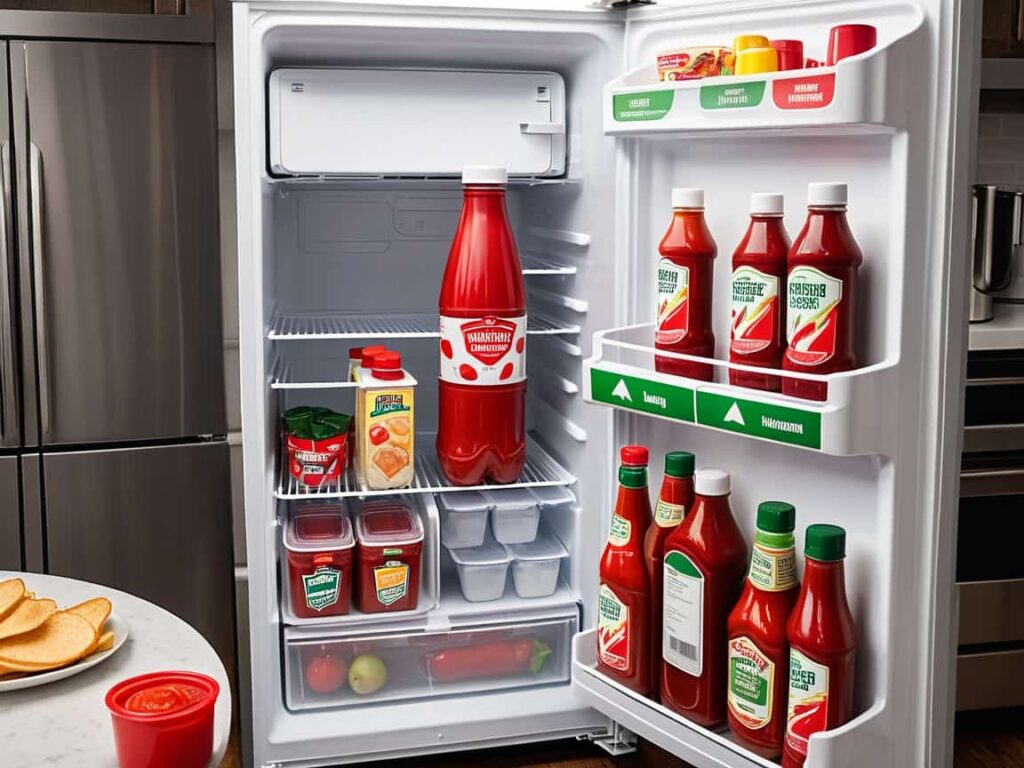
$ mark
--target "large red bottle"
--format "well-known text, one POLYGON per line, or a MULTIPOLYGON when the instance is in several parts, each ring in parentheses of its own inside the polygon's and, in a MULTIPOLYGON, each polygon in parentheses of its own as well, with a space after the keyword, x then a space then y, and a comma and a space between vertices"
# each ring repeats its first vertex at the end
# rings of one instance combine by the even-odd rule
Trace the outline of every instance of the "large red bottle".
MULTIPOLYGON (((734 254, 731 290, 732 307, 729 360, 743 365, 779 369, 784 348, 785 288, 790 242, 783 223, 783 195, 772 193, 751 194, 750 224, 734 254)), ((729 382, 734 385, 776 392, 780 389, 779 377, 745 371, 729 370, 729 382)))
POLYGON ((853 712, 854 677, 857 642, 857 629, 846 598, 844 569, 845 547, 845 531, 837 525, 816 524, 807 527, 806 535, 804 576, 799 595, 788 622, 787 635, 790 645, 789 682, 786 731, 781 764, 784 768, 800 768, 806 761, 809 738, 815 733, 840 727, 851 719, 853 712))
MULTIPOLYGON (((714 357, 715 341, 712 326, 713 271, 717 248, 704 219, 704 190, 696 188, 674 188, 672 192, 673 215, 669 228, 659 245, 660 258, 657 269, 657 322, 655 343, 656 349, 703 357, 714 357)), ((705 364, 660 356, 655 356, 656 371, 708 381, 713 380, 713 366, 705 364)))
POLYGON ((492 166, 468 166, 463 170, 464 204, 443 277, 439 303, 440 335, 439 420, 437 438, 437 452, 441 468, 454 485, 474 485, 489 481, 508 484, 518 478, 525 462, 526 314, 522 272, 505 205, 506 169, 492 166))
MULTIPOLYGON (((810 184, 808 190, 809 215, 788 256, 787 305, 787 347, 783 361, 783 369, 818 375, 850 370, 856 366, 853 338, 856 314, 856 275, 863 258, 846 219, 847 184, 827 182, 810 184)), ((828 384, 823 382, 783 378, 782 393, 806 399, 822 401, 827 400, 828 384)))
POLYGON ((728 473, 717 469, 698 469, 695 474, 696 499, 693 508, 665 542, 663 567, 663 631, 661 700, 664 705, 704 727, 715 727, 726 720, 727 649, 727 619, 740 594, 747 564, 747 547, 729 505, 730 478, 728 473))
POLYGON ((660 694, 662 634, 663 560, 665 544, 669 536, 679 525, 694 502, 694 490, 693 479, 695 458, 692 453, 681 451, 666 452, 663 482, 655 508, 653 519, 647 530, 644 540, 644 555, 650 582, 651 698, 657 699, 660 694))
POLYGON ((599 570, 598 625, 598 666, 604 673, 640 694, 649 694, 651 681, 649 608, 650 604, 650 584, 644 556, 644 537, 651 520, 647 475, 648 451, 644 446, 624 446, 621 450, 618 493, 607 542, 601 558, 599 570))

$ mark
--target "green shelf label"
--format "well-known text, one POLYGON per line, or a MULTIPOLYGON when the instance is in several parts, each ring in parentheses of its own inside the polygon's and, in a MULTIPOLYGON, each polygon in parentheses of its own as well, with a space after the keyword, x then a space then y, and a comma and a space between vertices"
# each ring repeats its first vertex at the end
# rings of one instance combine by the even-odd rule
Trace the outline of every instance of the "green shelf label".
POLYGON ((591 392, 593 400, 614 406, 688 422, 694 422, 694 391, 689 388, 618 374, 592 367, 591 372, 591 392))
POLYGON ((715 110, 757 107, 762 101, 766 87, 766 81, 756 81, 739 84, 704 86, 700 87, 700 105, 703 110, 715 110))
POLYGON ((740 399, 710 392, 698 391, 696 395, 696 419, 699 424, 788 444, 817 449, 821 449, 821 414, 796 408, 740 399))
POLYGON ((658 120, 664 117, 670 110, 673 104, 674 94, 673 90, 663 90, 638 93, 622 94, 613 95, 613 116, 616 121, 643 121, 658 120))

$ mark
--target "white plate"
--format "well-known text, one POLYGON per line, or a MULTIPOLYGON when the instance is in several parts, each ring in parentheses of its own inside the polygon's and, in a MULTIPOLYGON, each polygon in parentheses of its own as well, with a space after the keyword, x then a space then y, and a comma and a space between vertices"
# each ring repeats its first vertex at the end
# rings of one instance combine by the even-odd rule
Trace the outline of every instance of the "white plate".
MULTIPOLYGON (((8 680, 0 680, 0 693, 43 685, 76 675, 101 663, 115 653, 124 643, 128 635, 127 623, 119 616, 115 606, 107 620, 103 631, 114 631, 113 645, 110 650, 93 654, 71 665, 57 669, 34 673, 8 680)), ((78 588, 74 589, 74 594, 54 594, 53 582, 49 582, 45 585, 33 586, 31 574, 21 577, 25 583, 26 589, 37 592, 37 598, 47 597, 56 601, 59 610, 69 607, 92 597, 103 596, 100 587, 96 586, 93 595, 83 594, 78 588)), ((93 586, 77 582, 76 587, 93 586)))

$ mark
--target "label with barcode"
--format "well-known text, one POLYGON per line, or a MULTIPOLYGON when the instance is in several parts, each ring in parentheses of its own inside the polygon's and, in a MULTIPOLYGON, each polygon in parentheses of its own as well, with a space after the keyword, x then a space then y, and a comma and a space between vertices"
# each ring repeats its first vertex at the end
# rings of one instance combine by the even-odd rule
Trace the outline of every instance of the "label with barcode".
POLYGON ((663 605, 663 631, 662 654, 665 661, 688 674, 701 676, 703 668, 702 637, 704 577, 697 565, 687 556, 681 552, 674 550, 667 553, 664 558, 663 605))

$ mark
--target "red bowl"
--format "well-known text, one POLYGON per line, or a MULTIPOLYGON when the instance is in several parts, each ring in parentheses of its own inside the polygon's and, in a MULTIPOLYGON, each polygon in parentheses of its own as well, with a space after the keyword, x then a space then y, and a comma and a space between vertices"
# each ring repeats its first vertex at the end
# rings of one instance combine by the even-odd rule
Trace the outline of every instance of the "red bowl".
POLYGON ((206 768, 213 750, 214 709, 220 688, 216 680, 205 675, 183 671, 160 671, 146 674, 123 680, 108 691, 105 702, 112 717, 116 750, 120 768, 206 768), (208 694, 201 700, 187 707, 173 711, 141 713, 127 710, 124 705, 132 695, 142 690, 172 683, 192 685, 208 694))

